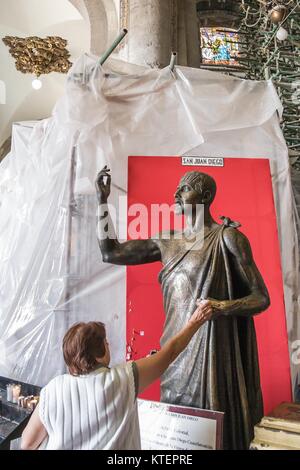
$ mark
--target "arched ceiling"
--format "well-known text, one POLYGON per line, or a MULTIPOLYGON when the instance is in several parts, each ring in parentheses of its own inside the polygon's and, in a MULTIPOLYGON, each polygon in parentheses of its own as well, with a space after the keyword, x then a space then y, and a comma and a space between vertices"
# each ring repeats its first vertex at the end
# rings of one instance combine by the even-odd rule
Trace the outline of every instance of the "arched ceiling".
POLYGON ((82 17, 79 11, 68 1, 56 0, 51 0, 51 2, 40 0, 0 0, 0 9, 1 13, 0 20, 0 24, 16 30, 22 31, 28 35, 35 35, 37 32, 50 27, 54 24, 63 23, 66 21, 82 20, 82 17))
POLYGON ((64 90, 65 74, 52 73, 42 77, 43 87, 39 92, 33 90, 31 84, 33 77, 29 74, 23 74, 16 70, 15 62, 1 39, 6 35, 23 37, 32 36, 44 37, 50 35, 56 35, 67 39, 68 43, 67 47, 71 54, 71 61, 74 62, 81 54, 90 50, 90 32, 89 25, 77 9, 67 0, 0 0, 0 80, 3 88, 0 101, 0 145, 10 135, 12 122, 23 120, 32 120, 46 117, 50 115, 55 103, 64 90), (4 94, 6 99, 2 100, 4 94))
POLYGON ((90 29, 90 34, 91 52, 97 55, 99 55, 105 51, 112 43, 118 33, 119 23, 119 0, 68 0, 72 5, 78 9, 83 16, 88 20, 90 29))
MULTIPOLYGON (((67 39, 72 63, 84 52, 92 52, 99 55, 110 46, 118 33, 119 25, 119 0, 0 0, 0 39, 9 35, 25 37, 30 36, 40 36, 57 35, 67 39)), ((10 135, 12 122, 20 120, 33 120, 49 116, 56 101, 62 93, 65 78, 63 74, 53 73, 43 77, 43 88, 38 92, 32 90, 31 83, 32 77, 28 74, 24 75, 16 70, 13 58, 9 55, 8 48, 0 41, 0 94, 0 145, 10 135)))

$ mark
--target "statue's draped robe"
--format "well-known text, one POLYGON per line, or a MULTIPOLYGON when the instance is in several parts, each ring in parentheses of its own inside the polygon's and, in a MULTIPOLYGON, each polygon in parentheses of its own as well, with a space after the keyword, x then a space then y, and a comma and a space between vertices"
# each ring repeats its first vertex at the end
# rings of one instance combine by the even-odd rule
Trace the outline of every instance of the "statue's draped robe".
MULTIPOLYGON (((255 329, 252 316, 242 316, 237 313, 223 315, 214 320, 206 322, 194 336, 186 350, 171 364, 161 379, 161 402, 177 404, 225 412, 224 425, 224 449, 247 449, 253 437, 253 427, 263 416, 263 409, 255 329)), ((166 263, 159 276, 162 287, 166 317, 163 335, 161 341, 162 345, 183 327, 196 308, 196 298, 225 300, 242 298, 250 294, 249 289, 241 273, 241 268, 227 248, 222 235, 227 226, 223 225, 214 229, 205 236, 201 249, 182 250, 166 263)))

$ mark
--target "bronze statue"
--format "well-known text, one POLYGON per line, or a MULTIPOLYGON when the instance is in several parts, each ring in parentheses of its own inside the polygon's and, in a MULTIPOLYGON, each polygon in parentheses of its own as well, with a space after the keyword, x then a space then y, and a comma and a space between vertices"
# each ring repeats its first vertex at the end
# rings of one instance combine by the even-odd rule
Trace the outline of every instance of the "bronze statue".
MULTIPOLYGON (((161 382, 161 401, 169 403, 221 411, 225 412, 224 423, 224 449, 247 449, 253 437, 253 427, 263 416, 263 406, 260 382, 257 347, 253 316, 267 309, 270 303, 268 292, 252 256, 252 252, 248 239, 237 228, 240 224, 232 221, 227 217, 222 217, 222 225, 215 222, 210 213, 210 206, 216 194, 216 184, 211 176, 193 170, 183 176, 175 193, 175 200, 178 214, 189 204, 194 208, 199 203, 204 209, 204 233, 203 244, 199 249, 190 243, 187 248, 184 230, 182 239, 175 237, 173 231, 169 239, 161 236, 156 239, 134 240, 121 243, 114 237, 109 237, 103 233, 98 234, 99 244, 104 262, 122 265, 133 265, 161 261, 163 265, 159 278, 162 287, 166 317, 161 343, 163 344, 180 329, 194 310, 199 299, 209 299, 213 310, 213 317, 199 331, 190 344, 184 354, 180 355, 163 376, 161 382)), ((96 186, 99 203, 105 211, 102 215, 111 224, 106 204, 110 191, 111 176, 108 168, 104 167, 97 177, 96 186)), ((195 223, 195 214, 194 209, 190 214, 189 228, 195 223)))

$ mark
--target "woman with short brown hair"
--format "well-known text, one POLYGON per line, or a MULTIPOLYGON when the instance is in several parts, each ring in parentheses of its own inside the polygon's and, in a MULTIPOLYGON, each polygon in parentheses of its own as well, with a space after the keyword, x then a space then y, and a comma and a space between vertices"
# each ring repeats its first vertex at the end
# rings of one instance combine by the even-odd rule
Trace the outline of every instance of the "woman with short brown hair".
POLYGON ((184 328, 163 346, 159 352, 148 357, 109 368, 110 358, 109 345, 106 338, 105 326, 99 322, 79 323, 72 326, 63 338, 63 354, 70 373, 55 377, 42 389, 39 403, 22 435, 22 449, 34 450, 39 448, 57 450, 83 449, 88 450, 140 450, 140 437, 136 398, 138 394, 159 377, 186 347, 201 325, 211 317, 212 310, 208 301, 201 301, 184 328))
POLYGON ((86 374, 100 366, 96 358, 105 356, 106 346, 105 347, 106 338, 106 333, 104 323, 92 321, 88 323, 78 323, 72 326, 65 335, 63 341, 63 356, 70 373, 75 376, 77 375, 86 374))

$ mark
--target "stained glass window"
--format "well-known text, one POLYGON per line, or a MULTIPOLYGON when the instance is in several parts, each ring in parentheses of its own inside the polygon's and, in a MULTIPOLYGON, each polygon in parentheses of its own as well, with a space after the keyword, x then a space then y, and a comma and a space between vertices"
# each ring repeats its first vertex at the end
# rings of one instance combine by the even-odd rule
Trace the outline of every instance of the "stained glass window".
POLYGON ((213 28, 200 28, 202 63, 206 64, 227 65, 238 65, 237 56, 238 58, 239 48, 238 44, 239 38, 237 32, 232 30, 213 28))

